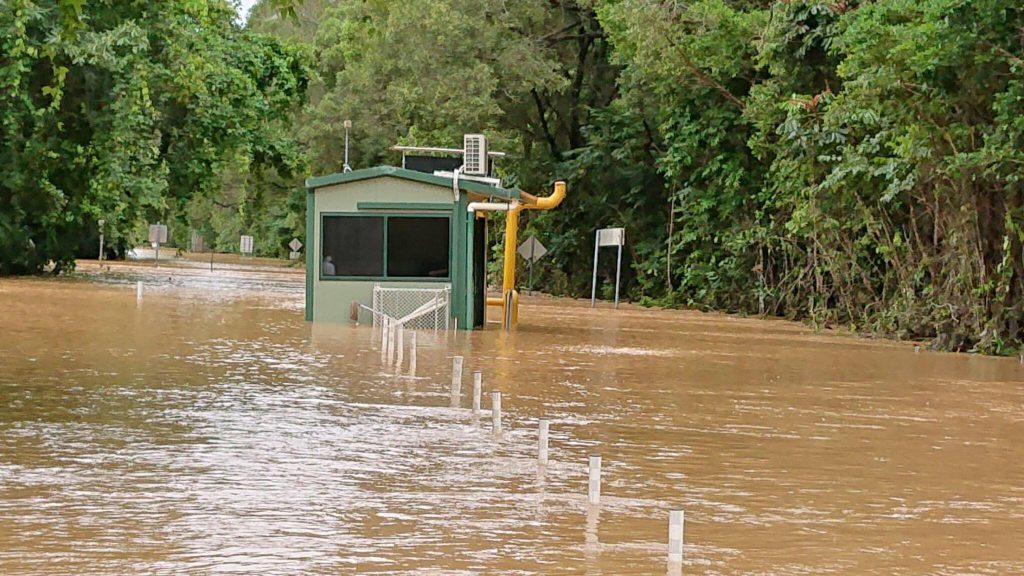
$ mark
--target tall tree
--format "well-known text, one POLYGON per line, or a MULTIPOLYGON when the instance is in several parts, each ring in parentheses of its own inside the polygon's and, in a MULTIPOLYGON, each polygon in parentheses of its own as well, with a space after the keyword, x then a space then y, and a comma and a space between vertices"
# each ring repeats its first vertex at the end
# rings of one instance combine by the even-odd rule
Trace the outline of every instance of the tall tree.
POLYGON ((130 234, 144 218, 169 218, 188 199, 217 192, 226 165, 239 158, 251 165, 289 174, 300 165, 300 157, 278 128, 290 110, 304 101, 309 75, 302 52, 272 38, 248 33, 238 26, 233 6, 224 0, 180 0, 157 3, 6 0, 0 14, 0 184, 0 274, 33 272, 54 261, 56 272, 72 265, 80 238, 105 218, 112 239, 130 234))

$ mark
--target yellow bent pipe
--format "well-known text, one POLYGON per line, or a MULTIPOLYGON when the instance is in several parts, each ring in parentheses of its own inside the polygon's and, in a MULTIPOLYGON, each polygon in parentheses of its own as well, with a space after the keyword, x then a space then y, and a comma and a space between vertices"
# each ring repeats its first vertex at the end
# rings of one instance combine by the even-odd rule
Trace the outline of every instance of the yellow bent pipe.
MULTIPOLYGON (((566 183, 558 180, 554 185, 553 193, 547 197, 541 198, 521 192, 520 204, 507 212, 506 221, 502 291, 502 298, 487 298, 487 305, 503 306, 503 323, 508 315, 504 313, 505 297, 509 290, 514 290, 515 280, 516 249, 517 245, 519 214, 523 209, 550 210, 561 204, 566 195, 566 183)), ((517 323, 518 315, 518 293, 513 296, 513 308, 512 312, 513 324, 517 323)))

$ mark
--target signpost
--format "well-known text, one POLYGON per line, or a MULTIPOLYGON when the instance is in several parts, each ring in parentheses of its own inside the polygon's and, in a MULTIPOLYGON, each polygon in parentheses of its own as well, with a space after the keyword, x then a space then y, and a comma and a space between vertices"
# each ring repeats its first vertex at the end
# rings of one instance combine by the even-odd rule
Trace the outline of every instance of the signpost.
POLYGON ((98 260, 102 261, 104 258, 104 231, 105 219, 98 219, 99 233, 99 251, 98 260))
POLYGON ((625 242, 625 228, 607 228, 597 230, 595 239, 594 260, 592 282, 592 292, 591 307, 595 307, 596 297, 596 287, 598 258, 599 248, 606 246, 618 246, 618 251, 616 274, 615 297, 615 307, 618 308, 619 298, 619 289, 621 266, 622 247, 625 242))
POLYGON ((155 259, 158 266, 159 256, 159 250, 160 244, 167 242, 167 225, 159 224, 151 224, 149 227, 148 239, 155 251, 155 259))
POLYGON ((240 252, 244 255, 251 255, 253 252, 253 247, 254 243, 252 235, 242 235, 240 238, 240 252))
POLYGON ((289 245, 291 251, 288 257, 292 260, 297 260, 301 255, 300 251, 303 245, 297 238, 293 238, 289 245))
POLYGON ((519 247, 517 251, 529 263, 529 278, 528 287, 532 293, 533 283, 532 279, 533 275, 533 266, 534 262, 539 261, 548 251, 538 239, 534 236, 529 236, 519 247))

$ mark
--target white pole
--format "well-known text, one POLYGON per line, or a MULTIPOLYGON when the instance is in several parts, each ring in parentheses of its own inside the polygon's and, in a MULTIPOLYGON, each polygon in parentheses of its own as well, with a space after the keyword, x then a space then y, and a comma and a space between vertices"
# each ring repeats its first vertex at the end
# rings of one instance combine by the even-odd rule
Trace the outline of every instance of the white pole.
POLYGON ((143 285, 142 281, 138 281, 137 284, 137 299, 140 300, 143 298, 143 285))
POLYGON ((619 304, 619 287, 621 272, 621 266, 622 246, 621 242, 618 247, 618 252, 616 274, 615 301, 615 308, 617 308, 619 304))
POLYGON ((452 407, 458 407, 461 394, 461 384, 463 372, 463 364, 464 358, 461 356, 455 356, 453 359, 453 366, 451 388, 451 401, 452 407))
POLYGON ((502 430, 501 425, 501 391, 492 391, 492 426, 494 434, 500 434, 502 430))
POLYGON ((592 287, 591 308, 595 307, 596 295, 596 289, 597 269, 598 259, 599 241, 600 231, 595 231, 595 240, 594 259, 593 266, 592 287))
POLYGON ((482 372, 478 370, 473 372, 473 400, 472 407, 474 416, 479 416, 481 407, 482 379, 482 372))
POLYGON ((409 369, 409 374, 414 377, 416 373, 417 355, 417 333, 414 329, 411 333, 409 369))
POLYGON ((599 505, 600 501, 601 483, 601 455, 591 455, 589 459, 589 487, 588 500, 590 505, 599 505))
POLYGON ((396 372, 400 372, 404 357, 405 340, 404 333, 404 325, 399 325, 397 332, 397 354, 395 368, 396 372))
POLYGON ((681 510, 670 510, 669 525, 668 552, 668 563, 678 564, 682 563, 683 557, 684 527, 684 512, 681 510))
POLYGON ((381 345, 380 349, 381 355, 381 362, 383 363, 386 359, 387 351, 388 329, 387 317, 382 315, 380 322, 381 332, 381 345))
POLYGON ((395 342, 395 337, 396 327, 393 323, 389 321, 388 326, 387 358, 386 361, 387 366, 394 364, 395 342))
POLYGON ((541 419, 539 422, 538 437, 538 459, 539 465, 544 466, 548 465, 548 443, 549 421, 545 419, 541 419))

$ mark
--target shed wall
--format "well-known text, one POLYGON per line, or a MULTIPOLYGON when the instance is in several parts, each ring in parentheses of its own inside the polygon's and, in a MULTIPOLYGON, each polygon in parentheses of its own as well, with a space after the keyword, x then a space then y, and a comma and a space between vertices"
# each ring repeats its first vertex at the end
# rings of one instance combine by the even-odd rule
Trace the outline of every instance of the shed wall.
MULTIPOLYGON (((313 217, 307 219, 307 247, 312 256, 307 262, 307 292, 307 299, 311 301, 309 319, 315 321, 348 322, 351 303, 358 302, 367 306, 371 306, 374 280, 320 280, 321 252, 321 213, 328 212, 360 213, 358 205, 364 203, 404 205, 395 213, 414 214, 422 212, 409 209, 409 204, 447 204, 455 208, 453 192, 449 189, 392 177, 383 177, 373 179, 339 184, 318 189, 312 195, 312 201, 307 204, 307 210, 311 205, 313 217)), ((438 282, 401 281, 397 282, 379 281, 384 286, 419 288, 438 288, 444 285, 438 282)), ((371 322, 370 314, 364 312, 360 316, 360 323, 371 322)), ((451 214, 450 212, 424 211, 423 214, 451 214)), ((381 212, 379 207, 372 212, 381 212)))

